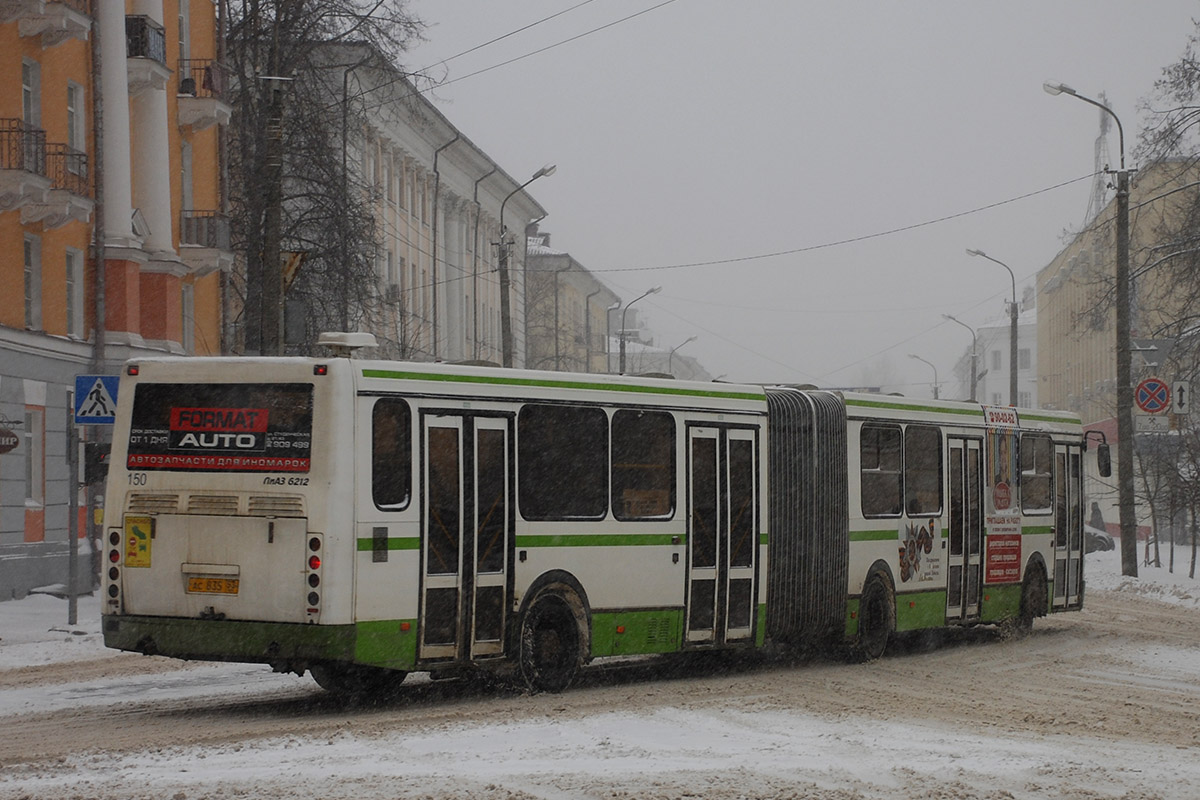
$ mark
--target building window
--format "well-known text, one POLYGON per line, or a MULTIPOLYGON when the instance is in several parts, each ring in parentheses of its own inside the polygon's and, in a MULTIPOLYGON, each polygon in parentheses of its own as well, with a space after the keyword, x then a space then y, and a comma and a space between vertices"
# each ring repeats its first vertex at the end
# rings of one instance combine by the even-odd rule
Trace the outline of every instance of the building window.
POLYGON ((991 400, 992 405, 999 406, 1004 404, 1000 393, 992 393, 991 397, 992 401, 991 400))
MULTIPOLYGON (((85 131, 85 107, 83 86, 68 80, 67 89, 67 145, 70 150, 76 152, 86 152, 85 131)), ((78 159, 68 159, 67 163, 68 169, 78 174, 82 165, 78 159)))
POLYGON ((194 285, 185 283, 181 285, 182 346, 185 352, 190 354, 194 352, 195 346, 195 336, 194 285))
POLYGON ((1032 406, 1031 394, 1028 392, 1018 392, 1018 404, 1019 406, 1028 408, 1032 406))
POLYGON ((40 66, 37 62, 26 59, 22 61, 22 117, 27 126, 38 128, 41 124, 41 93, 40 66))
POLYGON ((193 148, 190 141, 184 140, 181 143, 180 157, 181 181, 181 194, 182 208, 186 210, 195 210, 194 202, 193 179, 194 172, 193 163, 193 148))
POLYGON ((41 304, 42 284, 41 261, 41 242, 37 237, 26 235, 24 239, 24 305, 25 327, 30 330, 42 330, 42 309, 41 304))
POLYGON ((1000 369, 1002 365, 1002 354, 1000 350, 993 350, 991 353, 991 369, 1000 369))
POLYGON ((67 335, 72 338, 79 339, 85 338, 84 327, 84 261, 82 252, 73 248, 67 248, 65 254, 66 300, 67 322, 67 335))
POLYGON ((1027 348, 1018 350, 1018 368, 1024 370, 1030 369, 1031 365, 1031 350, 1027 348))
POLYGON ((24 438, 25 452, 25 506, 44 506, 45 494, 44 463, 44 432, 45 408, 36 406, 26 406, 24 438))

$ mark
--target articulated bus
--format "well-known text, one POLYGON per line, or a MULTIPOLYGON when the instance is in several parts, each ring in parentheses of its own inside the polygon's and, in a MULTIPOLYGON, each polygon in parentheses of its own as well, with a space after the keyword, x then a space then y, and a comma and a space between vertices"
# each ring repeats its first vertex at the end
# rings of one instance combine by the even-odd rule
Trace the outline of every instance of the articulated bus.
POLYGON ((879 658, 896 632, 984 623, 1031 625, 1035 616, 1080 608, 1083 600, 1082 474, 1086 442, 1078 418, 1066 413, 809 389, 372 360, 351 357, 365 334, 325 334, 330 358, 146 358, 124 366, 106 497, 103 632, 108 647, 177 658, 258 663, 312 677, 326 689, 357 694, 389 691, 413 670, 443 677, 481 670, 518 672, 532 690, 560 691, 594 658, 767 646, 848 647, 861 658, 879 658))

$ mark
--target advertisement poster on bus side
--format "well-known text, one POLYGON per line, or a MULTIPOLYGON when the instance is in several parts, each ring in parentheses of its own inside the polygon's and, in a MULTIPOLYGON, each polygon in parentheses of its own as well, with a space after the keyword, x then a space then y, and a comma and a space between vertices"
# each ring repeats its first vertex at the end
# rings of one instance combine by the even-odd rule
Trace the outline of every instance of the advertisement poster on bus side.
POLYGON ((142 384, 137 386, 130 430, 127 468, 133 470, 175 470, 241 472, 308 472, 311 465, 312 407, 312 386, 303 384, 142 384))
POLYGON ((991 584, 1015 583, 1020 581, 1022 553, 1021 519, 1019 515, 997 515, 987 515, 987 529, 984 574, 984 583, 991 584))
POLYGON ((929 518, 925 521, 915 520, 902 522, 900 530, 899 559, 901 582, 907 584, 943 583, 942 572, 942 551, 941 546, 942 532, 938 518, 929 518))

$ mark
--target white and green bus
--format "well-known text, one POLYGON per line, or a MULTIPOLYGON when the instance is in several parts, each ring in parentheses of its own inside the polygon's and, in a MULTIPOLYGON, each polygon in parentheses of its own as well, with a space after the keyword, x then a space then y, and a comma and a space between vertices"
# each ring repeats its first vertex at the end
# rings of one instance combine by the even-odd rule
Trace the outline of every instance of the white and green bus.
POLYGON ((162 358, 131 361, 124 367, 107 488, 103 631, 108 647, 176 658, 265 663, 279 671, 309 672, 326 689, 356 693, 388 691, 415 670, 438 676, 517 668, 531 689, 558 691, 594 658, 702 650, 851 644, 862 657, 879 657, 896 631, 1010 621, 1029 626, 1036 615, 1082 607, 1082 459, 1086 444, 1078 419, 1070 414, 804 389, 349 358, 363 334, 326 334, 331 358, 162 358))

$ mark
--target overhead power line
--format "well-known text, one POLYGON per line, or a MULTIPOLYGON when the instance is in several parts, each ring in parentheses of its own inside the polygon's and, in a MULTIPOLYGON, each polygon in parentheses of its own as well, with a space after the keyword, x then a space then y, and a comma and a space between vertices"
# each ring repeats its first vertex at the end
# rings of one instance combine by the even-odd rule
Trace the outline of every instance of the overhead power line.
POLYGON ((774 252, 706 261, 672 264, 590 270, 597 273, 613 273, 670 270, 742 263, 810 252, 876 239, 933 225, 989 210, 1061 188, 1094 177, 1094 172, 1083 176, 1004 200, 930 220, 877 232, 839 240, 774 252))

